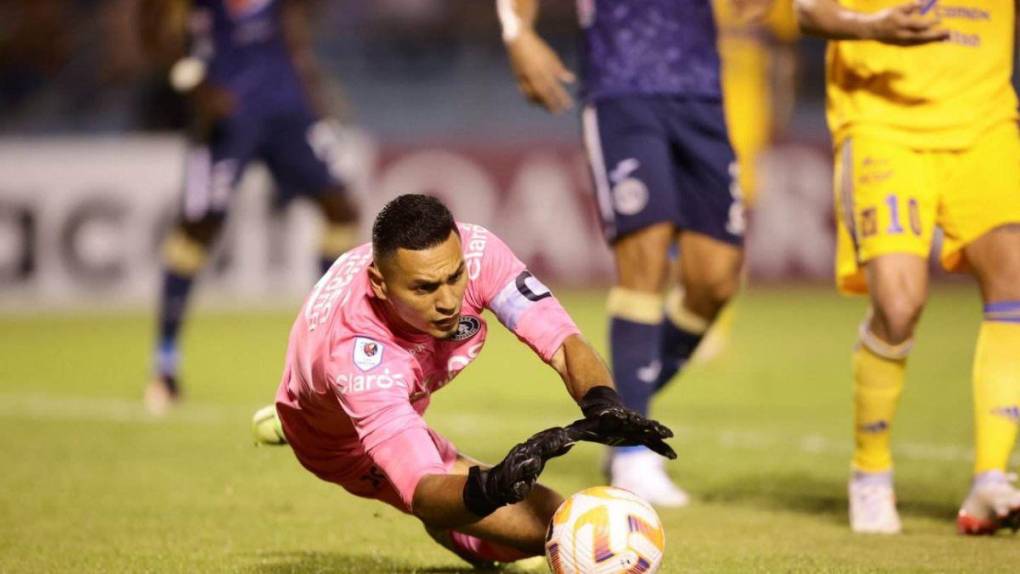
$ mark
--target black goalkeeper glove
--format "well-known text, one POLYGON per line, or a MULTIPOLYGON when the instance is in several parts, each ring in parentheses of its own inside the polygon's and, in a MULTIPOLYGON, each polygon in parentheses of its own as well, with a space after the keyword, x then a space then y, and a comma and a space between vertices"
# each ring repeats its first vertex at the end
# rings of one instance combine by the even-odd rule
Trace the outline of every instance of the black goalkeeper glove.
POLYGON ((626 408, 615 390, 605 386, 597 386, 590 389, 581 400, 579 404, 585 417, 565 428, 571 439, 589 441, 614 446, 630 446, 643 445, 655 452, 670 459, 677 458, 675 451, 663 440, 673 436, 673 431, 655 420, 648 419, 636 412, 626 408))
POLYGON ((501 462, 491 468, 484 469, 477 465, 470 468, 468 478, 463 491, 463 500, 467 509, 480 517, 487 516, 502 506, 522 501, 528 495, 543 469, 545 462, 551 458, 565 454, 573 446, 574 442, 563 427, 554 427, 537 433, 522 443, 515 445, 501 462))

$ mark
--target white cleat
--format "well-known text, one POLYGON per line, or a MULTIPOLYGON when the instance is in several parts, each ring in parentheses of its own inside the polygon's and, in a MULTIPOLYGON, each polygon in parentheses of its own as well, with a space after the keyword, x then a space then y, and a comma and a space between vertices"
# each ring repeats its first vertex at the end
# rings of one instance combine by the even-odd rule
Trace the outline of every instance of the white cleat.
POLYGON ((957 517, 957 529, 960 534, 971 535, 991 535, 1001 528, 1009 528, 1015 532, 1020 528, 1020 491, 1012 483, 1016 481, 1016 475, 997 471, 989 471, 975 477, 970 493, 963 503, 957 517))
POLYGON ((180 402, 180 393, 175 379, 171 377, 157 376, 150 383, 146 388, 143 397, 143 403, 146 410, 151 416, 161 417, 167 415, 170 410, 180 402))
POLYGON ((608 466, 611 486, 630 491, 655 506, 666 508, 675 508, 687 506, 690 501, 688 494, 673 483, 665 471, 663 457, 651 451, 644 449, 634 452, 613 452, 608 466))
POLYGON ((252 432, 257 445, 266 445, 273 446, 286 445, 287 441, 282 429, 282 425, 278 417, 274 403, 261 408, 253 414, 252 423, 252 432))
POLYGON ((896 506, 892 472, 869 473, 854 471, 848 485, 850 527, 853 532, 872 534, 899 534, 902 529, 896 506))

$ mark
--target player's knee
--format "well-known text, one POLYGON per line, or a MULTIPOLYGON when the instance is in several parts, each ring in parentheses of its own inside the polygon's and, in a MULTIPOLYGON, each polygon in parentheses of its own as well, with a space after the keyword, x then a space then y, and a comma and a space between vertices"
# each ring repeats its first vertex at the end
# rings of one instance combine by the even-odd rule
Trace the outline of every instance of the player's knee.
POLYGON ((673 240, 673 230, 670 224, 659 224, 627 235, 618 239, 613 246, 614 257, 618 276, 618 285, 624 288, 638 291, 661 293, 664 289, 669 271, 669 250, 673 240))
POLYGON ((708 296, 712 301, 720 306, 724 305, 733 299, 739 290, 740 282, 739 276, 733 275, 721 275, 712 280, 707 287, 708 296))
POLYGON ((701 316, 711 320, 734 297, 739 289, 740 282, 739 277, 720 273, 710 276, 693 278, 685 281, 686 299, 686 306, 701 316))
POLYGON ((875 330, 877 334, 891 344, 898 344, 908 340, 913 336, 914 330, 923 310, 923 299, 912 297, 907 294, 886 297, 876 302, 874 306, 874 319, 879 328, 875 330))

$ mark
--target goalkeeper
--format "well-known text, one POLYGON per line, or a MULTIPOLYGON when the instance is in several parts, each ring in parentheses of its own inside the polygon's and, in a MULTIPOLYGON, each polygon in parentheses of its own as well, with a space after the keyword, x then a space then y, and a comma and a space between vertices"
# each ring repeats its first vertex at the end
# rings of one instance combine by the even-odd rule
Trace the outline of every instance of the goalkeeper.
POLYGON ((264 442, 289 442, 301 465, 323 480, 335 483, 354 495, 380 500, 420 519, 435 540, 473 564, 511 561, 542 554, 545 530, 563 497, 536 482, 547 460, 564 453, 578 440, 625 445, 643 445, 669 458, 677 456, 663 440, 673 435, 667 428, 622 407, 608 370, 555 297, 496 236, 481 226, 455 222, 447 208, 433 197, 404 194, 386 205, 373 223, 372 241, 342 255, 314 288, 292 328, 283 376, 274 405, 255 413, 255 430, 264 442), (468 457, 428 426, 422 417, 433 395, 479 355, 488 333, 482 310, 487 309, 560 374, 585 418, 572 425, 547 429, 514 446, 502 461, 491 468, 468 457))

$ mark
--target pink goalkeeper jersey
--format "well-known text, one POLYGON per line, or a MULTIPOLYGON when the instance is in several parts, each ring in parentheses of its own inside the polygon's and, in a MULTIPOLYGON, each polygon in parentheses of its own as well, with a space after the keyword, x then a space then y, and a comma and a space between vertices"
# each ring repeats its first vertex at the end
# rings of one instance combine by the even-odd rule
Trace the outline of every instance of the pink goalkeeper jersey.
POLYGON ((445 472, 448 467, 422 417, 434 393, 454 378, 478 356, 487 336, 487 324, 481 313, 486 308, 547 362, 569 335, 578 333, 577 327, 548 289, 533 276, 502 241, 482 226, 460 223, 459 229, 468 278, 457 333, 449 339, 436 339, 426 334, 399 332, 388 326, 370 286, 367 269, 372 261, 372 244, 365 244, 342 255, 316 285, 291 331, 282 381, 277 394, 277 407, 286 436, 301 463, 321 478, 343 484, 358 479, 369 461, 382 470, 408 508, 417 482, 424 474, 445 472))

